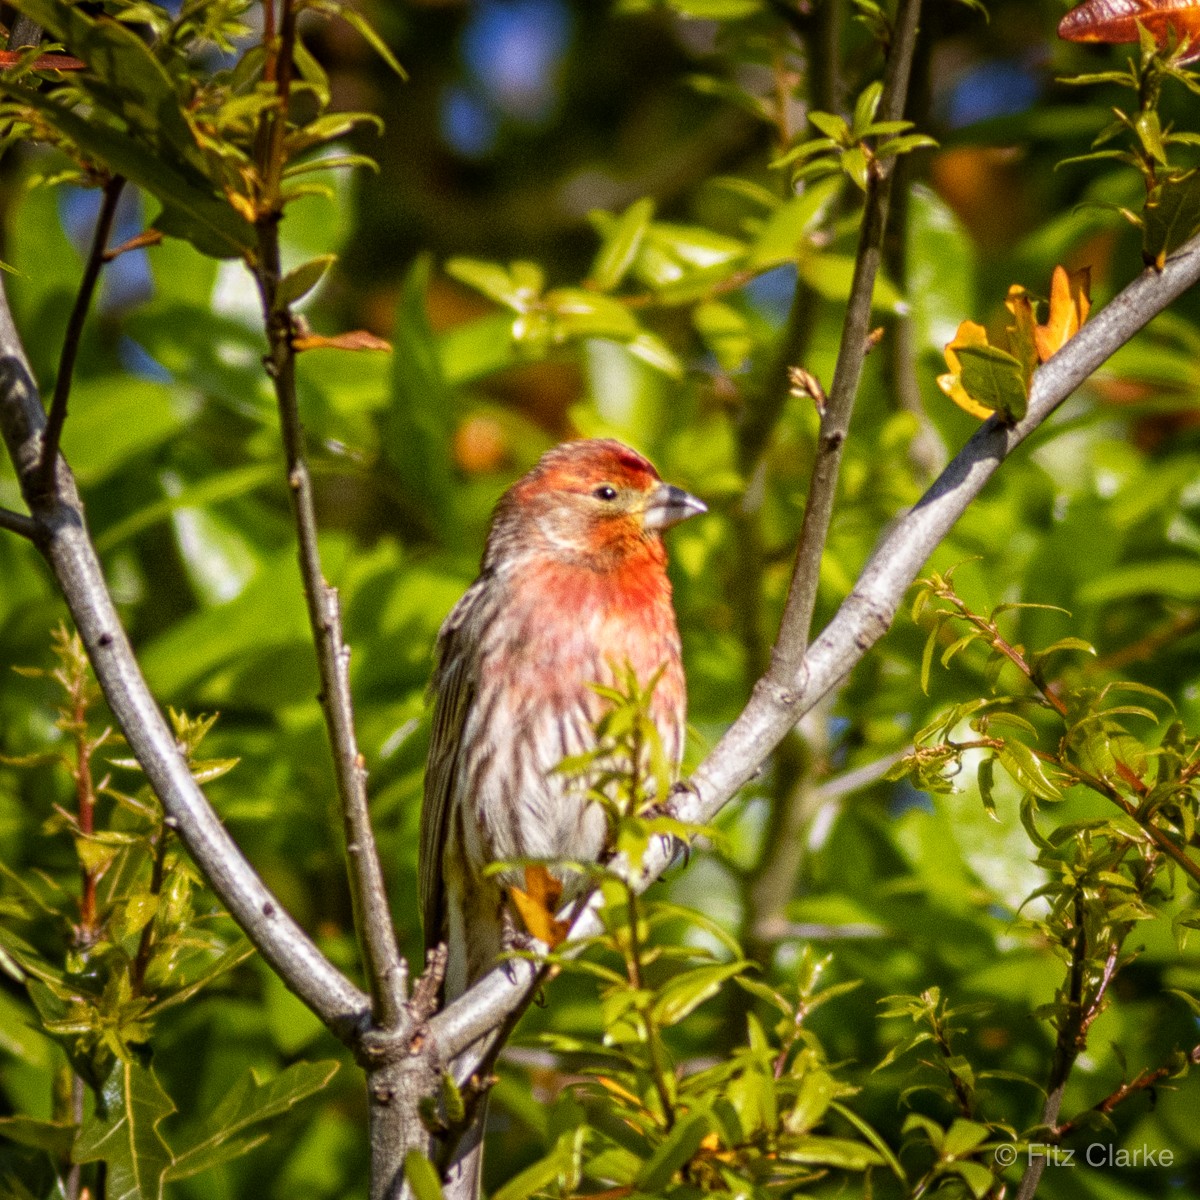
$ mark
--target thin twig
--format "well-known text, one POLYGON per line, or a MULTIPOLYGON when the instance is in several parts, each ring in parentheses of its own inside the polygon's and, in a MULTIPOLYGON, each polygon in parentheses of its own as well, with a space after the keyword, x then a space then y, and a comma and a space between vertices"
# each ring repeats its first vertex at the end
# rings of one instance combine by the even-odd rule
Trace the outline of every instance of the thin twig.
MULTIPOLYGON (((1046 1093, 1041 1115, 1041 1125, 1051 1129, 1055 1128, 1069 1076, 1084 1045, 1084 1023, 1083 994, 1088 946, 1081 895, 1076 894, 1074 908, 1074 939, 1071 948, 1071 960, 1067 982, 1066 1010, 1059 1025, 1046 1093)), ((1031 1156, 1017 1193, 1016 1200, 1033 1200, 1048 1160, 1046 1155, 1031 1156)))
MULTIPOLYGON (((1058 1140, 1063 1139, 1080 1127, 1091 1114, 1106 1116, 1131 1096, 1156 1087, 1162 1080, 1178 1073, 1178 1066, 1165 1064, 1152 1070, 1142 1070, 1130 1082, 1122 1082, 1115 1090, 1102 1100, 1073 1118, 1058 1125, 1054 1131, 1058 1140)), ((1187 1062, 1193 1066, 1200 1065, 1200 1046, 1195 1046, 1187 1055, 1187 1062)))
POLYGON ((67 415, 68 402, 75 364, 84 328, 97 282, 105 261, 104 257, 124 182, 122 176, 113 176, 104 186, 101 206, 94 231, 91 248, 65 333, 41 453, 41 460, 36 479, 37 487, 47 492, 52 486, 62 431, 67 415))
POLYGON ((0 506, 0 527, 30 540, 35 540, 38 532, 38 527, 36 521, 28 516, 0 506))
MULTIPOLYGON (((347 868, 357 931, 363 953, 376 1024, 389 1030, 400 1023, 405 1005, 404 972, 395 935, 383 872, 369 815, 365 763, 357 742, 349 674, 350 651, 343 638, 338 591, 325 580, 321 564, 313 489, 297 402, 294 347, 295 319, 288 304, 278 296, 281 274, 277 213, 268 210, 258 223, 259 252, 255 270, 261 294, 269 348, 266 365, 275 387, 294 518, 297 530, 300 568, 321 681, 321 703, 334 757, 334 768, 347 844, 347 868)), ((274 131, 285 129, 295 25, 292 5, 284 0, 281 22, 281 46, 276 69, 279 108, 272 118, 274 131)), ((265 139, 268 161, 260 165, 264 181, 264 203, 273 210, 281 169, 282 133, 265 139)))
MULTIPOLYGON (((876 162, 869 174, 854 273, 833 380, 820 428, 816 454, 791 584, 773 656, 773 678, 781 680, 794 676, 807 647, 817 595, 821 561, 831 520, 841 461, 866 352, 874 286, 882 257, 895 160, 876 162)), ((878 117, 884 122, 903 118, 910 69, 915 47, 922 0, 901 0, 888 59, 878 117)))
POLYGON ((148 248, 162 244, 165 235, 157 228, 146 229, 114 247, 105 251, 103 255, 103 262, 108 263, 124 254, 135 250, 148 248))

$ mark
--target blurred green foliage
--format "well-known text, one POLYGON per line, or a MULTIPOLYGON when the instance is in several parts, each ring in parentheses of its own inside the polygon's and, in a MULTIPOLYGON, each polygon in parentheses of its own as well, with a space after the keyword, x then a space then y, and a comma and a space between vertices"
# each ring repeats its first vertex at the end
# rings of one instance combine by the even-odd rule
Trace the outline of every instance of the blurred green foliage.
MULTIPOLYGON (((789 359, 829 384, 850 280, 861 194, 841 175, 791 191, 790 166, 770 167, 814 134, 806 109, 869 126, 880 8, 827 1, 808 14, 766 0, 361 5, 409 73, 403 84, 351 27, 321 22, 301 30, 333 109, 378 113, 387 130, 335 125, 337 154, 372 154, 379 174, 310 170, 281 227, 285 270, 337 252, 341 256, 298 307, 317 333, 367 328, 390 339, 394 353, 309 350, 299 357, 300 402, 316 476, 325 573, 340 589, 375 818, 404 949, 418 956, 416 849, 430 651, 440 622, 474 575, 492 502, 540 452, 568 433, 613 433, 649 453, 665 477, 706 498, 711 515, 671 533, 671 562, 689 682, 693 764, 740 709, 770 646, 786 589, 818 422, 809 396, 769 393, 788 308, 805 318, 789 359), (526 53, 542 68, 528 78, 498 68, 526 53)), ((721 836, 671 872, 648 902, 695 908, 712 928, 675 923, 666 942, 729 969, 741 944, 760 965, 653 1036, 688 1077, 725 1071, 757 1103, 802 1009, 802 1044, 787 1041, 780 1110, 740 1124, 766 1139, 805 1096, 862 1155, 847 1170, 870 1166, 866 1127, 916 1185, 987 1193, 996 1142, 1035 1127, 1055 1053, 1054 1003, 1065 979, 1059 888, 1117 850, 1088 825, 1111 817, 1105 800, 1078 788, 1041 812, 1032 844, 1020 803, 1043 786, 1006 770, 924 778, 925 791, 882 776, 937 715, 994 695, 989 653, 964 645, 945 671, 922 665, 927 632, 904 618, 719 820, 721 836), (767 873, 782 877, 783 901, 763 909, 767 873)), ((204 753, 239 765, 205 790, 268 883, 338 965, 357 972, 339 818, 296 559, 257 293, 238 258, 213 260, 246 233, 168 135, 162 165, 137 159, 147 190, 125 194, 116 237, 140 233, 185 174, 224 241, 170 239, 116 260, 83 341, 63 440, 115 595, 157 697, 182 712, 220 714, 204 753)), ((1177 222, 1151 244, 1111 207, 1145 215, 1146 184, 1123 160, 1086 157, 1130 96, 1117 76, 1136 49, 1064 46, 1052 34, 1063 7, 1048 0, 993 0, 988 23, 961 4, 930 4, 908 114, 939 150, 906 144, 876 310, 885 334, 867 361, 822 572, 817 623, 831 616, 880 534, 976 425, 938 392, 944 346, 965 317, 1000 325, 1009 284, 1045 293, 1055 264, 1091 267, 1098 306, 1179 235, 1177 222)), ((1025 601, 1004 620, 1012 645, 1086 640, 1096 657, 1062 655, 1049 678, 1070 693, 1099 692, 1116 678, 1154 687, 1193 737, 1200 729, 1200 443, 1194 411, 1200 372, 1200 301, 1189 295, 1111 359, 1000 473, 931 560, 974 614, 1025 601)), ((16 759, 73 752, 48 687, 9 668, 50 665, 62 603, 31 546, 0 536, 0 849, 5 927, 21 931, 20 885, 56 886, 57 918, 21 935, 66 962, 80 884, 78 851, 61 818, 76 792, 70 766, 16 759)), ((202 1125, 252 1071, 287 1080, 296 1063, 347 1056, 262 964, 251 958, 155 1020, 152 1069, 176 1107, 159 1157, 202 1143, 202 1125)), ((488 1183, 551 1186, 580 1160, 585 1114, 566 1047, 605 1043, 635 1078, 645 1040, 616 1038, 591 979, 571 972, 555 981, 498 1069, 488 1183)), ((1069 1076, 1062 1111, 1070 1119, 1195 1044, 1200 962, 1186 935, 1189 894, 1178 876, 1124 936, 1128 961, 1069 1076)), ((71 169, 57 153, 14 144, 3 161, 5 285, 40 384, 49 393, 96 206, 95 190, 35 183, 71 169)), ((366 1194, 365 1101, 350 1063, 315 1098, 282 1115, 256 1153, 169 1186, 175 1196, 324 1198, 366 1194)), ((52 1121, 63 1112, 63 1044, 47 1037, 8 951, 0 961, 0 1111, 41 1123, 38 1134, 0 1142, 0 1190, 51 1195, 52 1121)), ((1172 1168, 1047 1169, 1041 1195, 1121 1199, 1200 1189, 1195 1077, 1136 1093, 1076 1140, 1173 1151, 1172 1168)), ((1189 90, 1165 71, 1154 103, 1158 130, 1188 131, 1189 90)), ((674 1143, 642 1138, 673 1170, 713 1131, 696 1126, 674 1143)), ((1163 703, 1136 738, 1151 763, 1163 761, 1163 703)), ((1136 157, 1155 161, 1154 128, 1131 112, 1136 157)), ((1194 143, 1176 136, 1169 151, 1180 181, 1195 164, 1194 143)), ((609 1147, 609 1172, 663 1184, 609 1147)), ((121 831, 118 800, 100 797, 100 827, 121 831)), ((869 1175, 878 1195, 901 1188, 886 1166, 869 1175)), ((832 119, 842 172, 860 169, 832 119)), ((4 464, 0 503, 21 505, 4 464)), ((111 742, 97 749, 96 775, 108 773, 111 742)))

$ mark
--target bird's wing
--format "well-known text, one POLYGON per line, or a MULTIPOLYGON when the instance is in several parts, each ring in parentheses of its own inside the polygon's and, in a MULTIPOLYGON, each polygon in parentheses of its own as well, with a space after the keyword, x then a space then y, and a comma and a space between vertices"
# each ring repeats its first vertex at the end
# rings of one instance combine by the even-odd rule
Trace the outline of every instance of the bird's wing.
POLYGON ((426 950, 433 949, 443 937, 444 907, 442 864, 452 806, 452 794, 457 773, 463 726, 474 694, 474 685, 460 633, 465 600, 451 613, 439 636, 437 665, 432 682, 435 698, 432 733, 426 768, 420 828, 419 865, 420 900, 426 950))

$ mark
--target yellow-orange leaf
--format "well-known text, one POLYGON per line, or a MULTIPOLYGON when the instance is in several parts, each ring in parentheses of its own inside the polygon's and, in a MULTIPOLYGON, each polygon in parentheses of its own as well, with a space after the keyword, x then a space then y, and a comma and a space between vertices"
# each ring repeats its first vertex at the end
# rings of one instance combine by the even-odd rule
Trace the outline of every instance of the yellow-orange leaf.
POLYGON ((953 340, 945 348, 945 357, 951 373, 938 376, 937 382, 942 391, 967 412, 980 419, 986 419, 991 416, 994 410, 978 402, 966 392, 961 383, 961 364, 956 350, 965 346, 988 346, 987 332, 983 326, 971 321, 962 321, 953 340))
POLYGON ((293 348, 297 351, 324 348, 358 351, 369 350, 390 352, 392 348, 389 342, 367 331, 357 330, 331 336, 321 335, 309 332, 298 335, 293 340, 293 348))
POLYGON ((1052 280, 1047 323, 1036 327, 1034 334, 1039 362, 1045 362, 1076 334, 1086 319, 1090 308, 1090 268, 1086 267, 1069 274, 1062 266, 1056 266, 1052 280))
POLYGON ((550 873, 544 865, 533 864, 525 867, 525 890, 512 886, 510 894, 514 905, 529 933, 552 949, 558 946, 565 938, 569 929, 569 923, 557 920, 556 914, 562 895, 562 883, 550 873))
POLYGON ((1036 344, 1036 320, 1033 300, 1020 284, 1012 284, 1004 302, 1014 319, 1014 323, 1006 328, 1011 351, 1022 364, 1028 384, 1039 361, 1036 344))

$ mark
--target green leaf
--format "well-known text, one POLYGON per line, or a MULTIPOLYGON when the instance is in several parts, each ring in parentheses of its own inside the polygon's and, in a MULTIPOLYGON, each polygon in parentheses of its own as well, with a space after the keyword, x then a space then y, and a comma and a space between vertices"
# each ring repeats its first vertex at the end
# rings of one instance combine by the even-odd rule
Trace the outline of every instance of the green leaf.
POLYGON ((1042 764, 1030 748, 1023 743, 1012 739, 1006 743, 997 753, 998 760, 1018 785, 1032 793, 1039 799, 1049 801, 1058 801, 1062 799, 1062 794, 1046 775, 1042 764))
POLYGON ((810 1165, 830 1166, 855 1171, 863 1171, 872 1166, 883 1165, 884 1160, 875 1149, 865 1144, 848 1139, 815 1135, 809 1135, 795 1141, 787 1140, 780 1149, 780 1157, 786 1161, 810 1165))
POLYGON ((91 484, 113 477, 137 456, 160 446, 180 430, 184 421, 177 392, 165 383, 113 373, 81 380, 72 390, 70 415, 63 432, 64 453, 75 471, 84 482, 91 484))
POLYGON ((646 231, 653 216, 655 205, 652 198, 643 198, 633 203, 619 218, 613 220, 593 263, 590 278, 595 287, 602 291, 610 291, 618 286, 636 258, 646 231))
POLYGON ((831 1105, 831 1109, 836 1112, 863 1135, 871 1144, 879 1154, 882 1162, 889 1168, 900 1182, 907 1187, 907 1179, 901 1163, 879 1133, 848 1106, 835 1100, 831 1105))
POLYGON ((822 222, 843 186, 842 178, 836 176, 807 187, 803 193, 778 206, 765 221, 749 251, 747 266, 755 270, 763 270, 780 263, 792 261, 802 252, 802 242, 822 222))
POLYGON ((161 1121, 175 1111, 175 1106, 163 1090, 152 1070, 118 1058, 104 1086, 96 1112, 83 1125, 73 1149, 73 1161, 81 1164, 102 1160, 107 1166, 108 1195, 126 1200, 160 1200, 166 1173, 172 1162, 171 1150, 156 1129, 161 1121))
POLYGON ((575 1129, 565 1132, 559 1138, 550 1154, 518 1174, 492 1195, 491 1200, 522 1200, 548 1188, 561 1179, 572 1179, 577 1173, 584 1140, 588 1127, 581 1125, 575 1129))
POLYGON ((910 153, 919 149, 935 149, 939 146, 936 140, 926 135, 918 134, 911 134, 900 137, 889 139, 877 147, 875 152, 877 158, 881 158, 910 153))
POLYGON ((1024 370, 1020 361, 1007 352, 991 345, 962 345, 955 348, 961 365, 960 380, 963 387, 972 398, 1001 414, 1008 423, 1019 421, 1026 413, 1028 396, 1024 370))
POLYGON ((453 388, 516 365, 524 361, 512 338, 512 316, 507 312, 495 312, 487 316, 455 326, 437 337, 437 350, 442 373, 446 383, 453 388))
POLYGON ((60 1161, 69 1155, 76 1136, 78 1127, 73 1124, 38 1120, 25 1116, 18 1115, 0 1118, 0 1138, 5 1138, 18 1144, 45 1151, 60 1161))
POLYGON ((517 312, 525 312, 531 303, 540 294, 540 286, 531 289, 529 278, 518 282, 513 273, 496 263, 462 257, 449 259, 443 266, 447 274, 495 301, 517 312))
POLYGON ((662 339, 646 331, 642 331, 635 337, 624 344, 628 352, 633 356, 653 367, 673 379, 682 379, 684 372, 683 366, 662 339))
POLYGON ((866 133, 868 127, 874 119, 882 96, 883 86, 882 81, 874 81, 865 88, 856 101, 852 122, 852 128, 854 136, 861 137, 866 133))
POLYGON ((662 1194, 670 1183, 676 1172, 693 1157, 712 1125, 710 1114, 704 1110, 691 1113, 679 1120, 643 1167, 636 1182, 638 1190, 651 1195, 662 1194))
POLYGON ((340 1068, 334 1059, 314 1063, 302 1062, 294 1064, 267 1082, 261 1082, 253 1070, 239 1080, 207 1119, 193 1141, 181 1148, 165 1171, 165 1179, 175 1181, 191 1177, 254 1147, 259 1140, 241 1140, 246 1130, 256 1124, 282 1114, 299 1102, 324 1088, 340 1068))
POLYGON ((1195 170, 1169 178, 1154 186, 1147 197, 1142 214, 1143 230, 1143 255, 1146 261, 1157 263, 1176 250, 1200 229, 1200 171, 1195 170))
POLYGON ((429 531, 439 537, 450 538, 457 526, 451 446, 455 416, 454 405, 441 371, 441 362, 428 320, 426 299, 432 263, 428 255, 418 258, 404 281, 393 339, 393 402, 384 422, 384 451, 397 473, 402 490, 423 516, 429 531))
POLYGON ((167 519, 178 509, 206 506, 250 493, 279 478, 280 468, 276 463, 254 463, 254 464, 215 474, 138 510, 99 533, 95 540, 97 550, 104 553, 147 528, 167 519))
POLYGON ((166 233, 188 240, 202 252, 213 257, 239 257, 255 247, 257 239, 253 226, 232 208, 207 180, 184 171, 179 163, 115 129, 84 118, 47 97, 0 79, 0 90, 34 109, 92 158, 144 188, 164 206, 155 224, 166 233))
POLYGON ((954 1165, 952 1173, 959 1175, 967 1185, 970 1190, 974 1200, 980 1200, 989 1193, 995 1181, 992 1171, 981 1163, 973 1162, 962 1162, 954 1165))
POLYGON ((406 1155, 404 1161, 404 1174, 416 1200, 443 1200, 443 1191, 441 1181, 435 1168, 428 1158, 416 1150, 410 1150, 406 1155))
POLYGON ((78 77, 77 83, 94 98, 100 113, 110 113, 121 120, 137 143, 168 160, 196 183, 208 179, 208 168, 190 121, 181 104, 177 86, 162 63, 152 53, 147 43, 129 25, 109 19, 92 19, 83 7, 58 0, 20 0, 17 8, 68 46, 71 53, 87 62, 89 70, 78 77))
POLYGON ((145 1011, 145 1016, 156 1015, 166 1009, 185 1003, 215 980, 251 957, 255 952, 253 945, 244 938, 237 941, 222 953, 186 985, 168 993, 150 1005, 145 1011))
POLYGON ((659 990, 652 1007, 653 1016, 663 1026, 670 1027, 681 1021, 695 1009, 718 992, 722 983, 745 970, 747 965, 743 960, 730 963, 696 968, 673 977, 659 990))
POLYGON ((847 145, 851 136, 850 128, 845 120, 837 115, 817 110, 809 113, 808 118, 811 124, 822 133, 839 145, 847 145))
POLYGON ((339 16, 356 30, 367 42, 384 63, 403 81, 408 81, 408 74, 386 43, 365 17, 349 4, 339 6, 339 16))
POLYGON ((994 796, 994 771, 996 760, 996 755, 988 755, 980 760, 977 775, 977 780, 982 802, 989 816, 998 821, 994 796))
POLYGON ((982 1124, 962 1118, 956 1118, 947 1132, 942 1147, 942 1154, 947 1157, 956 1158, 968 1155, 986 1140, 989 1135, 989 1129, 982 1124))
POLYGON ((579 288, 559 288, 548 292, 545 297, 546 308, 551 316, 555 340, 560 341, 573 337, 599 337, 622 341, 630 340, 638 335, 639 329, 636 319, 626 306, 611 297, 579 288))
POLYGON ((1161 125, 1157 111, 1151 108, 1141 111, 1135 119, 1134 128, 1145 151, 1160 164, 1167 165, 1167 155, 1163 143, 1161 125))
POLYGON ((281 307, 292 304, 301 299, 317 286, 337 258, 335 254, 325 254, 310 260, 287 273, 280 281, 276 297, 276 304, 281 307))

